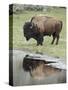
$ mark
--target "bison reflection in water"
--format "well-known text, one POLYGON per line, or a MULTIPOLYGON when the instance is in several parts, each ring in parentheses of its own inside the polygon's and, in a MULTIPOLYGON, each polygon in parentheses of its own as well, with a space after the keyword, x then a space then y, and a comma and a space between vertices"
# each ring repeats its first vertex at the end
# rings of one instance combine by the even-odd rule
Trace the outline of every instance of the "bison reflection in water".
POLYGON ((53 38, 53 39, 51 43, 52 45, 54 42, 56 38, 57 40, 56 41, 56 45, 57 45, 59 40, 61 29, 62 31, 62 21, 59 20, 52 17, 44 16, 36 16, 32 17, 30 22, 26 22, 23 27, 24 31, 24 35, 27 41, 28 40, 31 38, 33 38, 37 41, 37 45, 43 45, 43 39, 44 41, 43 37, 47 35, 47 36, 51 36, 52 34, 53 38))
POLYGON ((52 63, 56 63, 51 61, 46 61, 32 58, 29 58, 27 54, 24 58, 23 63, 23 67, 24 71, 29 72, 32 77, 36 79, 41 79, 45 77, 46 75, 46 77, 52 75, 52 74, 55 75, 61 71, 61 69, 55 68, 47 64, 52 63))

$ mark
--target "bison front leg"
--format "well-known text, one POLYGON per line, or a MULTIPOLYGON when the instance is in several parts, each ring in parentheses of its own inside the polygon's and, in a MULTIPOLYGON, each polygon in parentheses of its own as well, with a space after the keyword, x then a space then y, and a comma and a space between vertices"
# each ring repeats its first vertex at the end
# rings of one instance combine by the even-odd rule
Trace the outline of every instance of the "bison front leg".
POLYGON ((40 38, 37 42, 37 47, 39 45, 43 45, 43 39, 41 42, 40 38))
POLYGON ((41 45, 40 44, 37 40, 37 46, 41 45))
POLYGON ((37 47, 39 45, 43 45, 43 35, 39 35, 39 37, 37 39, 37 47))

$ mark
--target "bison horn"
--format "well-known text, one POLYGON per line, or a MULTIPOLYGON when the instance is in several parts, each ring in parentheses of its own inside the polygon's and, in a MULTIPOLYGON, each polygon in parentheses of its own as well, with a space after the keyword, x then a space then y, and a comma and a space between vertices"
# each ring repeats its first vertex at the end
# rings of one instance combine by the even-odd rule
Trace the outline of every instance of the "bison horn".
POLYGON ((34 23, 31 23, 30 29, 32 29, 34 25, 34 23))

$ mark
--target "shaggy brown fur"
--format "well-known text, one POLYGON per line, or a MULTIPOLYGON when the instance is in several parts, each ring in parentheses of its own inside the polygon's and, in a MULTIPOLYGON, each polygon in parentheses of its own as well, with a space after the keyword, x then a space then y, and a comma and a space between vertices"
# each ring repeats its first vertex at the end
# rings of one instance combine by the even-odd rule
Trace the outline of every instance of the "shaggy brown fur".
POLYGON ((52 34, 53 38, 53 39, 51 43, 52 45, 57 37, 56 43, 57 45, 59 40, 61 29, 62 31, 62 21, 59 20, 53 17, 43 16, 35 16, 33 17, 32 17, 30 22, 25 23, 24 28, 24 35, 28 41, 30 38, 35 38, 33 39, 37 40, 37 45, 40 45, 38 44, 42 45, 43 43, 43 37, 47 35, 47 36, 51 36, 52 34))

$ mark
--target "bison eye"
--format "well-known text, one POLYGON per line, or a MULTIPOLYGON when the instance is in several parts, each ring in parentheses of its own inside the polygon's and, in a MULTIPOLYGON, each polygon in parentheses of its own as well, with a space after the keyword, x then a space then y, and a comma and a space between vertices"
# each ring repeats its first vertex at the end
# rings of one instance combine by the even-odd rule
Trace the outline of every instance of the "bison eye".
POLYGON ((31 29, 34 27, 30 26, 30 30, 31 29))

